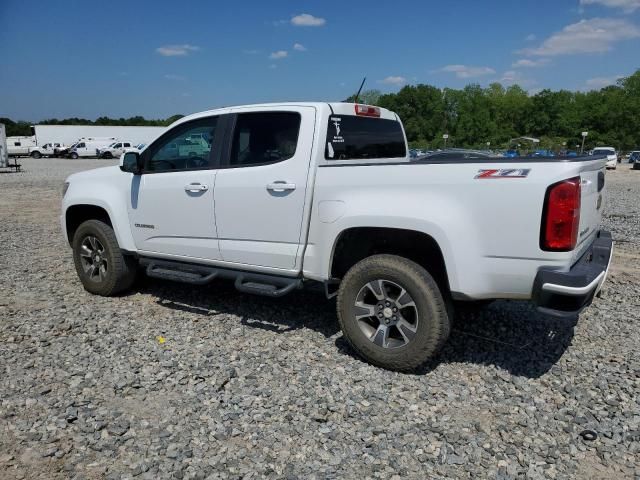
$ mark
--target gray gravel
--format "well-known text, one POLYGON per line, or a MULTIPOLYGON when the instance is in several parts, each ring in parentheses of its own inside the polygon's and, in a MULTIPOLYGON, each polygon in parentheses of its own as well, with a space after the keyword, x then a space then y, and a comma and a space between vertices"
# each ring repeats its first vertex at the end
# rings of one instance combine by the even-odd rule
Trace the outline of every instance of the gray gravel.
POLYGON ((23 160, 25 173, 0 175, 0 478, 178 478, 532 478, 640 478, 640 363, 638 359, 640 304, 640 226, 639 222, 640 172, 623 169, 608 173, 607 225, 618 242, 612 272, 601 297, 573 324, 542 316, 523 302, 497 302, 479 314, 459 317, 450 341, 436 362, 415 374, 397 374, 375 368, 354 357, 339 333, 333 303, 310 291, 275 300, 238 294, 225 282, 200 288, 144 279, 130 295, 108 299, 88 295, 74 273, 70 251, 60 236, 58 222, 61 181, 70 172, 114 163, 96 160, 23 160))

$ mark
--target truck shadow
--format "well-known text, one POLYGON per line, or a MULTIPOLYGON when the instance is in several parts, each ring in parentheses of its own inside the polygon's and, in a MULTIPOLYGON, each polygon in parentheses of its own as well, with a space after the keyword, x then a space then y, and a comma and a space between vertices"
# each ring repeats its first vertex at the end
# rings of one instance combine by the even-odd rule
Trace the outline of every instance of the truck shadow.
POLYGON ((483 365, 491 365, 507 371, 512 375, 530 378, 537 378, 548 372, 560 359, 572 342, 577 316, 571 319, 560 319, 540 314, 529 302, 519 301, 498 301, 476 312, 457 312, 449 339, 437 359, 423 367, 416 373, 423 374, 430 372, 441 363, 471 363, 483 365))
MULTIPOLYGON (((413 373, 420 375, 428 374, 444 363, 493 365, 514 375, 535 378, 539 377, 549 371, 562 356, 572 341, 576 320, 560 320, 540 314, 528 302, 508 301, 498 301, 477 312, 457 312, 449 340, 437 358, 413 373)), ((222 314, 238 316, 244 326, 280 334, 306 328, 320 333, 327 338, 335 337, 335 345, 341 353, 362 361, 341 335, 335 312, 335 301, 327 301, 321 292, 299 291, 282 298, 268 298, 244 294, 235 290, 230 282, 221 281, 200 287, 148 279, 144 279, 138 290, 156 297, 159 305, 174 310, 210 317, 222 314)))

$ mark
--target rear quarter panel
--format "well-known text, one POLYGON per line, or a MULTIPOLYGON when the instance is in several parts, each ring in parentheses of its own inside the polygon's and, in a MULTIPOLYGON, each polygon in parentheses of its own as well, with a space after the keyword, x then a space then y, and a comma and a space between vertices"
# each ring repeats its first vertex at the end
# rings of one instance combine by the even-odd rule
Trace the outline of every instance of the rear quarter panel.
POLYGON ((539 266, 550 266, 560 269, 569 269, 576 252, 543 252, 539 245, 543 203, 547 187, 556 182, 579 174, 585 162, 501 162, 492 163, 450 163, 446 164, 406 163, 393 165, 335 166, 326 163, 318 167, 308 245, 304 265, 305 275, 318 279, 329 278, 333 246, 340 233, 348 228, 363 226, 403 228, 427 233, 438 242, 444 255, 451 291, 473 298, 530 298, 533 281, 539 266), (475 178, 482 169, 529 169, 525 178, 475 178))

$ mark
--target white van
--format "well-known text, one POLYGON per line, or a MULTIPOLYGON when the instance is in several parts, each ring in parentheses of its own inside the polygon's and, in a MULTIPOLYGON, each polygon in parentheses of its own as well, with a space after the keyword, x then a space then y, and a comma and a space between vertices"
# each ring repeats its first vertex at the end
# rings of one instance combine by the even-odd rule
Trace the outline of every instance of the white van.
POLYGON ((73 159, 76 159, 80 157, 99 157, 99 150, 110 145, 118 139, 114 137, 103 138, 93 137, 81 139, 69 149, 68 156, 73 159))

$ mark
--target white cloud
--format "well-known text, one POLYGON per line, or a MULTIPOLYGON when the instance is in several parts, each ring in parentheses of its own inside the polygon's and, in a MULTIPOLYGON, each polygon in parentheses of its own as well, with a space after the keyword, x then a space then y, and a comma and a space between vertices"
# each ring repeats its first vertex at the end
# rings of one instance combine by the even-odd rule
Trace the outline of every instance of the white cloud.
POLYGON ((402 85, 406 83, 406 78, 402 76, 389 76, 378 82, 380 83, 390 85, 398 86, 402 85))
POLYGON ((325 19, 320 17, 316 17, 312 15, 307 13, 303 13, 292 17, 291 20, 291 24, 295 26, 317 27, 325 25, 326 21, 325 19))
POLYGON ((611 50, 614 44, 620 41, 640 37, 640 29, 633 24, 623 19, 605 18, 594 18, 587 20, 582 20, 576 23, 566 26, 563 30, 552 35, 536 48, 524 49, 521 53, 537 56, 548 56, 593 53, 601 53, 611 50))
POLYGON ((299 43, 294 43, 293 48, 295 50, 301 52, 307 51, 307 49, 306 47, 299 43))
POLYGON ((156 48, 156 52, 163 56, 185 56, 200 49, 199 47, 187 44, 183 44, 181 45, 168 45, 156 48))
POLYGON ((535 34, 530 34, 525 37, 526 42, 527 41, 533 41, 537 38, 535 34))
POLYGON ((508 85, 512 85, 517 84, 523 87, 531 87, 537 84, 536 80, 524 76, 521 72, 514 70, 509 70, 504 72, 499 80, 501 84, 508 85))
POLYGON ((580 0, 580 5, 590 5, 597 4, 612 8, 619 8, 628 13, 632 12, 639 8, 640 8, 640 0, 580 0))
POLYGON ((513 63, 512 64, 512 68, 530 68, 543 66, 549 63, 549 59, 542 58, 537 60, 525 59, 520 59, 513 63))
POLYGON ((496 74, 495 70, 489 67, 483 66, 474 66, 460 65, 457 64, 453 65, 447 65, 436 71, 451 73, 455 73, 458 78, 470 78, 493 74, 496 74))
POLYGON ((174 80, 181 81, 186 79, 186 77, 180 75, 172 74, 166 74, 165 73, 164 78, 170 80, 174 80))
POLYGON ((269 55, 270 60, 271 59, 272 59, 276 60, 285 58, 288 56, 288 52, 284 50, 281 50, 273 52, 269 55))
POLYGON ((592 90, 604 88, 604 87, 616 84, 617 80, 623 77, 623 75, 616 75, 618 76, 606 77, 597 77, 589 79, 585 82, 585 90, 592 90))

